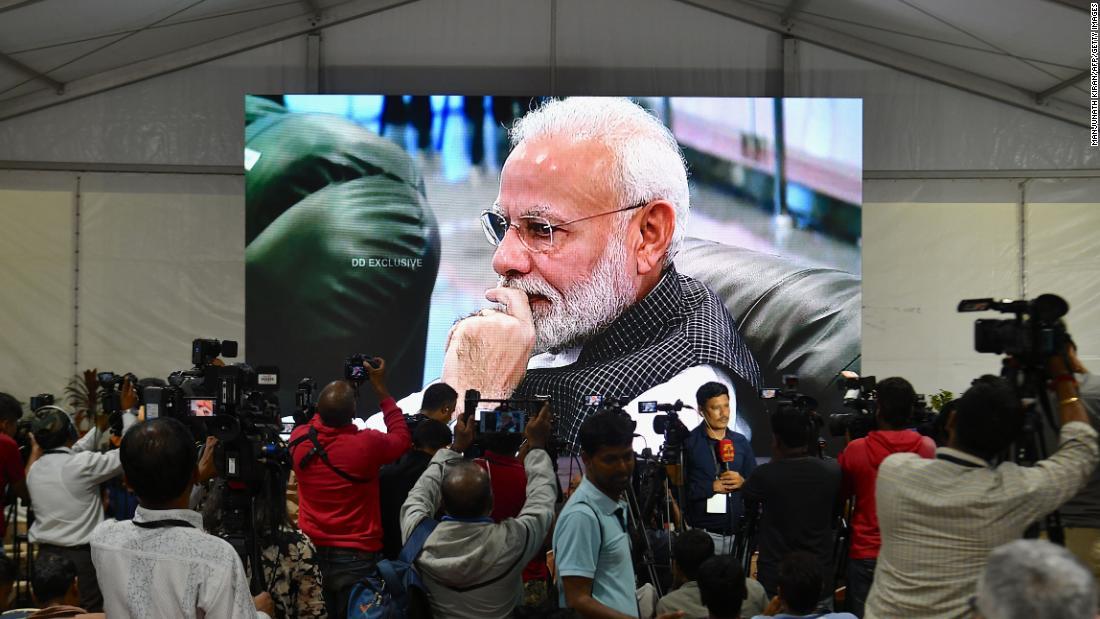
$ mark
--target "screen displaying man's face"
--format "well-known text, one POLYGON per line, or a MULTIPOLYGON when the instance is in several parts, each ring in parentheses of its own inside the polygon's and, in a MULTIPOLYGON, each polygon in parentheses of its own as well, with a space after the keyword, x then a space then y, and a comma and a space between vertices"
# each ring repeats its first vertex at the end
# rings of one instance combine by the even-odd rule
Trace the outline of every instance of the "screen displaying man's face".
MULTIPOLYGON (((748 300, 731 322, 752 345, 773 340, 803 325, 761 328, 744 313, 776 295, 760 281, 762 270, 724 249, 789 260, 792 273, 808 267, 859 275, 862 115, 860 100, 784 100, 782 117, 771 99, 655 97, 576 99, 578 107, 623 104, 655 125, 669 154, 655 157, 643 148, 614 146, 609 134, 623 114, 607 113, 584 132, 562 127, 542 114, 552 101, 545 97, 418 95, 291 95, 246 99, 246 359, 279 366, 292 386, 300 377, 335 378, 346 356, 363 351, 386 359, 388 389, 399 401, 445 375, 445 362, 454 324, 499 302, 486 300, 486 292, 501 285, 524 293, 535 337, 530 363, 572 363, 591 342, 646 297, 665 266, 663 254, 686 238, 674 262, 678 274, 700 280, 732 315, 743 297, 748 300), (783 118, 785 134, 787 224, 774 217, 776 118, 783 118), (669 170, 683 178, 683 199, 673 197, 663 177, 669 170)), ((659 402, 692 401, 699 386, 726 371, 716 365, 681 392, 623 393, 610 386, 584 390, 573 409, 584 408, 584 398, 625 398, 659 402)), ((652 432, 652 416, 642 416, 638 429, 656 452, 664 439, 652 432)), ((791 368, 762 367, 781 355, 755 351, 763 370, 780 375, 791 368)), ((486 346, 525 348, 526 342, 486 336, 486 346)), ((684 342, 672 353, 692 364, 697 351, 684 342)), ((359 413, 377 411, 369 390, 364 390, 359 413)), ((731 428, 745 402, 739 398, 726 417, 731 428)), ((858 301, 844 319, 858 329, 858 301)), ((499 364, 476 369, 489 376, 504 372, 499 364)), ((854 355, 820 365, 844 368, 854 355)), ((291 408, 293 393, 280 394, 285 409, 291 408)), ((698 415, 683 415, 689 427, 702 420, 698 415)), ((453 385, 464 398, 467 385, 453 385)))

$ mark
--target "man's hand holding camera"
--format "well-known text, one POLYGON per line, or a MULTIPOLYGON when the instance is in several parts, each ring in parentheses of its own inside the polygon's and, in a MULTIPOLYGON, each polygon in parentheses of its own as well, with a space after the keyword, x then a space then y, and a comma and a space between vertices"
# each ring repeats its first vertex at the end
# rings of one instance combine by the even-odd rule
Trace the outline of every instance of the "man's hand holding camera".
POLYGON ((372 387, 379 398, 381 400, 391 397, 385 382, 385 361, 380 357, 374 357, 373 359, 364 361, 363 364, 372 387))
POLYGON ((454 427, 454 437, 451 449, 462 454, 473 442, 476 424, 473 414, 464 414, 459 417, 454 427))
POLYGON ((529 422, 525 430, 526 443, 533 448, 545 448, 551 434, 552 428, 552 414, 549 402, 544 403, 536 417, 529 422))

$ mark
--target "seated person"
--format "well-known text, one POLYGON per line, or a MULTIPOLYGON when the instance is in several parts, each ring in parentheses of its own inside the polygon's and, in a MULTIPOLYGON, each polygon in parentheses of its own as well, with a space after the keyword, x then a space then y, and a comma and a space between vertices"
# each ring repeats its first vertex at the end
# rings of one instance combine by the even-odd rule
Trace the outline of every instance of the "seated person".
POLYGON ((773 599, 764 613, 753 618, 796 619, 802 618, 825 619, 857 619, 853 614, 847 612, 818 614, 814 611, 819 602, 823 579, 823 575, 816 556, 806 552, 792 552, 785 557, 780 566, 777 585, 778 593, 773 599))
POLYGON ((46 619, 65 618, 85 615, 86 611, 79 607, 80 596, 77 581, 77 571, 73 562, 64 556, 53 554, 45 554, 35 561, 31 584, 34 597, 40 609, 28 615, 28 619, 46 619))
MULTIPOLYGON (((672 570, 674 584, 677 588, 661 598, 657 605, 657 613, 662 614, 674 611, 684 611, 687 619, 705 619, 709 613, 701 598, 697 580, 700 567, 706 560, 714 556, 715 550, 713 539, 703 530, 693 529, 684 532, 674 539, 672 553, 673 557, 672 570)), ((762 613, 768 601, 762 585, 753 579, 745 578, 747 597, 740 606, 740 615, 749 617, 762 613)))
POLYGON ((741 619, 740 610, 747 594, 744 584, 746 581, 743 570, 738 562, 729 555, 720 555, 709 558, 700 565, 697 579, 700 597, 711 619, 741 619))

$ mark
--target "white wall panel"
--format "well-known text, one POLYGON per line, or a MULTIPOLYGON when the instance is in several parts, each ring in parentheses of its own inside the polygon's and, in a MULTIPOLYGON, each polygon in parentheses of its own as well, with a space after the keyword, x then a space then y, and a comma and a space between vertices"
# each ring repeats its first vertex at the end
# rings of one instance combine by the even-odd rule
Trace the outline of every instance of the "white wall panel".
POLYGON ((1100 372, 1100 233, 1100 179, 1069 179, 1061 181, 1031 181, 1027 186, 1028 204, 1026 211, 1026 286, 1029 299, 1046 292, 1059 294, 1069 302, 1070 310, 1066 320, 1079 349, 1082 360, 1093 372, 1100 372), (1050 198, 1064 198, 1056 203, 1050 198))
POLYGON ((1016 204, 1010 203, 865 203, 863 211, 863 290, 862 367, 866 375, 906 377, 920 393, 934 393, 943 388, 959 394, 976 375, 999 372, 999 358, 973 352, 973 320, 977 317, 994 317, 988 314, 958 314, 955 309, 958 301, 967 298, 1015 296, 1019 270, 1016 204))
POLYGON ((190 341, 196 337, 235 339, 244 344, 244 207, 242 178, 173 175, 91 174, 82 179, 81 236, 81 325, 78 350, 81 367, 95 367, 120 372, 133 371, 140 376, 166 376, 170 371, 190 367, 190 341))
POLYGON ((63 389, 73 371, 74 272, 73 237, 75 176, 61 173, 19 173, 0 171, 0 248, 0 391, 10 393, 25 404, 29 395, 45 392, 61 397, 63 389))

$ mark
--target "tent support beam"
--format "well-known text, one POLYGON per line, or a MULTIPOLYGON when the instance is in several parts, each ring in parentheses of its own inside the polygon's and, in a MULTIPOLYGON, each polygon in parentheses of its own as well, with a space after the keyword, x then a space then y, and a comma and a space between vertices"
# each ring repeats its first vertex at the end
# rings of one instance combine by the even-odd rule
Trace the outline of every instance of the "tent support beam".
POLYGON ((320 16, 298 17, 225 37, 183 50, 86 77, 73 80, 65 85, 65 92, 60 95, 38 91, 0 101, 0 121, 12 118, 63 103, 209 62, 274 43, 304 35, 314 31, 377 14, 414 3, 420 0, 352 0, 325 10, 320 16))
POLYGON ((1088 127, 1086 108, 1059 101, 1048 101, 1041 105, 1035 102, 1036 93, 977 74, 922 58, 891 48, 805 22, 783 22, 781 15, 737 0, 675 0, 678 2, 788 36, 850 56, 1034 112, 1082 127, 1088 127))

